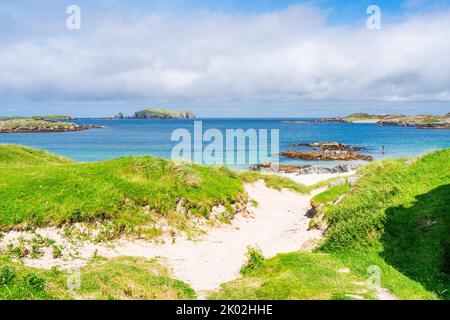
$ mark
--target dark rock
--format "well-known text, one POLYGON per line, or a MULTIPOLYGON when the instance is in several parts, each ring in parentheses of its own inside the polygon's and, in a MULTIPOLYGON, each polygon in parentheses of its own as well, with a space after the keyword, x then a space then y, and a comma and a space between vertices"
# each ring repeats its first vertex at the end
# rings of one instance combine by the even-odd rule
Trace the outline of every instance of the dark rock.
POLYGON ((124 119, 124 115, 123 114, 119 112, 119 113, 114 116, 114 119, 124 119))
POLYGON ((327 168, 315 166, 311 166, 307 168, 302 169, 297 173, 301 175, 314 174, 329 174, 342 173, 346 173, 356 169, 361 166, 353 164, 352 164, 342 164, 331 168, 327 168))
POLYGON ((326 150, 337 151, 359 151, 363 150, 362 148, 338 143, 336 142, 317 142, 313 143, 305 143, 295 144, 291 146, 295 148, 298 147, 303 147, 318 148, 324 151, 326 150))
POLYGON ((304 166, 283 165, 275 165, 271 163, 267 163, 265 164, 261 164, 252 166, 248 169, 251 171, 259 171, 276 172, 295 173, 303 169, 310 167, 312 167, 308 165, 304 166))
POLYGON ((353 153, 348 151, 340 151, 330 150, 320 151, 300 152, 291 150, 284 152, 280 153, 280 155, 291 159, 314 160, 331 161, 335 161, 339 160, 343 161, 358 160, 371 161, 374 159, 370 156, 353 153))

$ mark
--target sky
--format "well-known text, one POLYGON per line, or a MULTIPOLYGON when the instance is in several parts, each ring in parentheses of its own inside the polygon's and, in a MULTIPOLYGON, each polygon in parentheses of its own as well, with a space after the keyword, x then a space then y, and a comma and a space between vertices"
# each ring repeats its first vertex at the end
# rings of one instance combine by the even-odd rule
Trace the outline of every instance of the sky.
POLYGON ((110 116, 118 112, 129 114, 146 107, 158 106, 193 110, 199 117, 303 117, 336 116, 356 112, 416 114, 421 113, 443 114, 450 111, 450 0, 355 1, 345 0, 271 0, 127 0, 0 0, 0 115, 68 114, 79 117, 110 116), (77 5, 81 10, 81 30, 69 30, 65 24, 70 15, 66 12, 68 5, 77 5), (370 15, 366 11, 369 5, 377 5, 381 10, 380 30, 368 30, 366 22, 370 15))

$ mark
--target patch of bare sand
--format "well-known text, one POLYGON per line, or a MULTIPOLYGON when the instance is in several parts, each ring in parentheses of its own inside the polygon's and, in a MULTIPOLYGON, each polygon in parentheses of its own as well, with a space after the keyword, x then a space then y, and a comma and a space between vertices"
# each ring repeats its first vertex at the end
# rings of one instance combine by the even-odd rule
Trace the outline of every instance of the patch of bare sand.
MULTIPOLYGON (((147 258, 162 257, 173 269, 174 277, 188 283, 203 297, 204 292, 219 288, 222 283, 230 281, 239 277, 239 271, 246 259, 247 246, 259 247, 266 257, 271 257, 279 253, 285 253, 295 251, 312 249, 314 243, 321 238, 321 232, 317 230, 308 230, 309 218, 305 215, 310 207, 311 196, 303 195, 287 190, 278 191, 266 187, 261 180, 254 184, 245 186, 249 198, 258 202, 256 207, 251 206, 247 215, 239 215, 234 218, 231 224, 212 229, 201 239, 195 242, 185 239, 179 239, 174 243, 158 244, 142 240, 138 241, 122 240, 113 242, 113 247, 100 244, 94 244, 85 242, 77 243, 71 243, 61 235, 61 230, 53 229, 42 229, 37 231, 40 235, 54 240, 64 248, 62 258, 53 259, 51 248, 43 249, 43 256, 37 259, 25 258, 24 263, 32 267, 49 268, 56 266, 66 269, 76 268, 85 264, 89 258, 96 254, 100 256, 111 258, 122 256, 142 257, 147 258)), ((29 238, 33 235, 16 232, 11 232, 5 235, 0 245, 0 249, 5 250, 8 243, 21 236, 29 238)))

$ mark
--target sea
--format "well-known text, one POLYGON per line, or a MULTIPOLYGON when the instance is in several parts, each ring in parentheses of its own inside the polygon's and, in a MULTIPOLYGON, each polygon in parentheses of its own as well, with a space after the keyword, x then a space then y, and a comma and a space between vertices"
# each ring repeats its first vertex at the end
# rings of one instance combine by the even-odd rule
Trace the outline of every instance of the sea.
MULTIPOLYGON (((140 120, 134 119, 112 120, 85 118, 71 121, 80 124, 92 124, 104 126, 104 128, 75 132, 53 133, 36 133, 0 134, 0 144, 14 144, 33 147, 41 149, 82 162, 91 162, 108 160, 120 157, 147 155, 170 159, 172 155, 172 151, 179 141, 173 141, 172 135, 176 130, 181 129, 192 134, 194 140, 194 122, 200 123, 204 132, 209 129, 219 130, 225 138, 226 130, 239 129, 246 130, 251 129, 257 132, 268 130, 269 135, 276 128, 279 136, 279 151, 295 150, 304 151, 309 148, 293 148, 294 144, 324 141, 332 141, 364 148, 361 153, 370 155, 375 159, 407 157, 415 156, 428 152, 445 148, 450 148, 450 130, 426 130, 410 127, 388 126, 380 126, 373 124, 333 123, 315 123, 308 119, 287 119, 298 121, 292 124, 285 119, 215 119, 211 118, 190 120, 140 120)), ((280 164, 290 165, 308 165, 335 166, 338 162, 324 162, 296 160, 279 157, 280 164)), ((228 164, 237 168, 243 168, 257 163, 248 156, 244 163, 228 164)), ((236 152, 239 147, 235 144, 227 144, 223 142, 224 154, 232 147, 236 152)), ((208 141, 204 141, 204 145, 208 145, 208 141)))

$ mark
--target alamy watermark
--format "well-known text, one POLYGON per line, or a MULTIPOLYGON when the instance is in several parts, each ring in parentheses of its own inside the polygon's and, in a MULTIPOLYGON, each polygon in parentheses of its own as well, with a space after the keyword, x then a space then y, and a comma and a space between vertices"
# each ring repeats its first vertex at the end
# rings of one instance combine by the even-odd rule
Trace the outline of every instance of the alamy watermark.
POLYGON ((67 7, 66 12, 69 15, 66 21, 66 26, 68 30, 80 30, 81 28, 81 8, 77 5, 71 5, 67 7))
POLYGON ((367 11, 366 11, 369 16, 366 22, 367 28, 367 29, 372 30, 380 30, 381 28, 381 8, 377 5, 370 5, 367 9, 367 11))
POLYGON ((382 273, 380 267, 376 265, 372 265, 367 268, 367 273, 369 276, 367 280, 367 287, 371 290, 377 291, 377 290, 381 289, 381 277, 382 273))
POLYGON ((74 292, 81 289, 81 272, 80 268, 75 268, 77 269, 72 270, 70 274, 68 275, 67 280, 67 290, 70 292, 74 292))
POLYGON ((207 165, 226 165, 230 166, 266 163, 271 163, 274 167, 279 164, 279 129, 226 129, 224 132, 216 128, 210 128, 204 131, 202 121, 194 121, 193 134, 188 129, 180 128, 173 131, 171 137, 171 141, 178 143, 172 148, 171 157, 173 161, 180 161, 194 162, 207 165))

